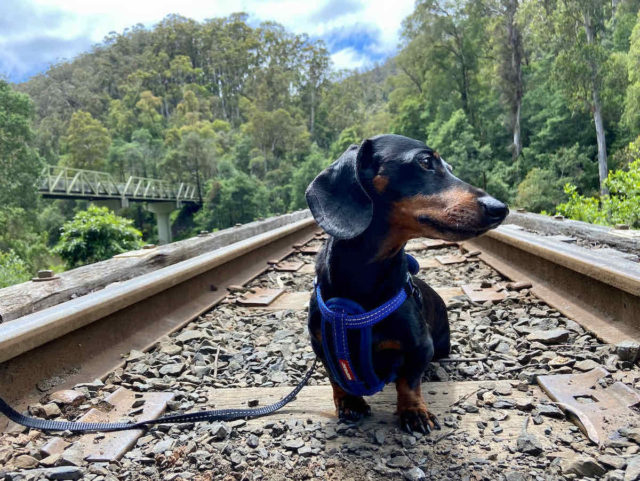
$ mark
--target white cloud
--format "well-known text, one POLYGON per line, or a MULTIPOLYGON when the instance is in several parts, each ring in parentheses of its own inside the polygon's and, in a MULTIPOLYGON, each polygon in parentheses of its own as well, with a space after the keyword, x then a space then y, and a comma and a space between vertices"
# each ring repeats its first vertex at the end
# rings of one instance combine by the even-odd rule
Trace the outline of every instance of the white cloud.
POLYGON ((6 0, 0 0, 0 69, 6 70, 9 62, 13 63, 12 71, 30 71, 29 59, 16 60, 16 52, 3 54, 1 50, 11 50, 14 45, 38 45, 41 38, 55 38, 66 49, 54 52, 52 48, 42 55, 35 55, 42 61, 48 63, 80 53, 92 43, 100 43, 110 31, 122 32, 126 28, 139 23, 151 27, 167 15, 173 13, 200 21, 208 18, 224 16, 241 11, 248 13, 252 22, 257 23, 268 20, 276 21, 295 33, 307 33, 313 38, 325 38, 329 40, 334 31, 346 32, 351 28, 364 26, 376 35, 368 36, 366 48, 356 50, 342 44, 335 46, 332 56, 337 68, 348 66, 363 66, 372 60, 371 54, 381 57, 393 54, 397 47, 401 22, 413 9, 414 0, 371 0, 325 0, 314 2, 294 0, 6 0))
POLYGON ((330 55, 334 65, 334 68, 338 70, 347 69, 351 70, 356 69, 361 69, 371 64, 371 60, 351 47, 348 47, 330 55))

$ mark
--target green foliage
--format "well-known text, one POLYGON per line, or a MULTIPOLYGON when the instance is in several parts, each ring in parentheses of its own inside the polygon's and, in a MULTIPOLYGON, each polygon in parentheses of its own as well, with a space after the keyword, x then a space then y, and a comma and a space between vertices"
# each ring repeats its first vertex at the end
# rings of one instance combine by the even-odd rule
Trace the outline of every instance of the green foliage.
POLYGON ((39 217, 34 209, 24 209, 19 207, 7 206, 0 210, 0 252, 14 252, 28 267, 32 273, 49 265, 51 257, 47 247, 47 233, 43 231, 39 217))
MULTIPOLYGON (((67 201, 38 201, 34 186, 43 158, 46 162, 107 171, 121 179, 134 174, 196 184, 204 203, 197 213, 186 207, 176 215, 178 236, 188 236, 202 229, 216 229, 305 206, 304 190, 317 173, 351 146, 372 135, 393 132, 424 140, 453 165, 455 174, 501 199, 534 210, 549 210, 564 200, 563 185, 575 185, 567 203, 593 205, 592 196, 599 190, 598 156, 607 153, 611 167, 630 174, 638 156, 627 144, 640 133, 640 0, 556 0, 419 0, 403 24, 401 48, 397 56, 366 71, 333 71, 325 44, 271 22, 255 25, 244 13, 198 22, 172 14, 150 29, 139 25, 108 37, 103 44, 69 62, 62 62, 14 89, 0 80, 0 202, 9 209, 0 210, 0 251, 13 252, 33 271, 55 262, 46 248, 58 242, 59 226, 86 204, 67 201), (602 125, 598 142, 595 127, 598 118, 602 125)), ((612 190, 611 196, 597 199, 597 213, 608 222, 625 209, 629 188, 615 175, 605 182, 612 190)), ((125 212, 146 235, 153 235, 153 217, 135 203, 125 212)))
POLYGON ((142 247, 141 232, 132 227, 133 221, 118 216, 105 207, 90 206, 87 210, 77 213, 71 221, 67 222, 62 226, 60 239, 54 250, 66 263, 69 268, 92 263, 107 259, 117 254, 142 247))
POLYGON ((31 118, 33 114, 33 104, 27 95, 16 92, 4 81, 0 79, 0 206, 17 206, 25 208, 35 205, 36 201, 35 183, 42 167, 40 159, 33 146, 34 135, 31 126, 31 118))
POLYGON ((515 204, 530 211, 539 212, 544 210, 549 211, 561 200, 562 194, 558 190, 558 180, 552 172, 546 169, 535 167, 528 172, 524 180, 518 186, 518 190, 515 204))
POLYGON ((11 250, 7 252, 0 251, 0 288, 1 288, 27 281, 30 277, 28 266, 14 251, 11 250))
POLYGON ((245 223, 268 214, 266 199, 268 195, 267 189, 257 178, 236 170, 232 176, 212 183, 209 196, 204 208, 196 215, 196 222, 208 230, 223 228, 238 223, 245 223))
POLYGON ((69 155, 67 163, 70 167, 93 170, 105 170, 107 157, 111 139, 107 130, 99 120, 94 119, 90 113, 79 110, 72 115, 67 132, 66 142, 69 155))
POLYGON ((638 20, 633 28, 630 39, 630 45, 627 57, 627 64, 629 85, 627 90, 624 105, 624 112, 622 120, 627 128, 636 133, 640 132, 640 12, 638 20))
POLYGON ((429 145, 436 149, 453 168, 455 175, 466 181, 478 186, 486 188, 486 176, 491 167, 490 163, 491 157, 491 148, 487 145, 483 145, 476 139, 473 128, 469 122, 464 111, 460 109, 453 113, 446 122, 432 122, 427 129, 427 137, 429 145))
POLYGON ((589 197, 579 194, 576 186, 568 183, 564 187, 564 191, 568 198, 567 202, 557 205, 557 211, 569 218, 597 224, 612 225, 623 223, 635 228, 640 228, 640 150, 634 145, 636 160, 629 164, 626 170, 618 170, 610 172, 606 182, 610 194, 599 197, 589 197))
POLYGON ((330 164, 331 159, 320 149, 314 144, 309 154, 294 172, 292 178, 290 186, 291 192, 291 204, 290 208, 293 210, 303 209, 307 207, 305 196, 305 192, 307 187, 316 176, 326 167, 330 164))

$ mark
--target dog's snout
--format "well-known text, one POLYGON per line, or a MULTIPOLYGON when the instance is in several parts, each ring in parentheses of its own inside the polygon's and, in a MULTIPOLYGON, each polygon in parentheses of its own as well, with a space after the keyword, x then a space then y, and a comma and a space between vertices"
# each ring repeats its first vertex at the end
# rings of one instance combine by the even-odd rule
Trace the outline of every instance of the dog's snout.
POLYGON ((478 201, 480 204, 486 217, 492 222, 501 222, 506 217, 509 212, 507 205, 488 195, 486 195, 478 199, 478 201))

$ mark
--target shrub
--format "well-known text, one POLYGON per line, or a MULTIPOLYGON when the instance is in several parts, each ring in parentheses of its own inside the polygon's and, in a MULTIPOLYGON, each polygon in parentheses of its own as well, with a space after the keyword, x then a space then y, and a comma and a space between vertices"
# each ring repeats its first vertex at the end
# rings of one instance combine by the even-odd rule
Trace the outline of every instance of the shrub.
POLYGON ((27 263, 22 260, 12 249, 6 252, 0 252, 0 288, 6 287, 12 285, 27 281, 31 277, 27 263))
POLYGON ((564 189, 569 198, 566 202, 556 206, 557 212, 573 219, 597 224, 612 225, 623 223, 635 228, 640 228, 640 158, 629 164, 628 170, 618 170, 610 172, 605 182, 606 187, 610 190, 610 194, 599 197, 586 197, 578 193, 576 187, 571 184, 566 184, 564 189))
POLYGON ((90 206, 87 210, 77 213, 71 221, 65 223, 61 229, 60 239, 53 251, 63 258, 69 268, 75 267, 107 259, 117 254, 142 247, 142 234, 132 226, 133 221, 116 215, 106 207, 90 206))
POLYGON ((562 195, 560 191, 561 184, 551 171, 535 167, 527 173, 524 180, 519 184, 517 189, 516 204, 521 207, 533 212, 539 212, 543 210, 552 210, 555 205, 562 200, 562 195))

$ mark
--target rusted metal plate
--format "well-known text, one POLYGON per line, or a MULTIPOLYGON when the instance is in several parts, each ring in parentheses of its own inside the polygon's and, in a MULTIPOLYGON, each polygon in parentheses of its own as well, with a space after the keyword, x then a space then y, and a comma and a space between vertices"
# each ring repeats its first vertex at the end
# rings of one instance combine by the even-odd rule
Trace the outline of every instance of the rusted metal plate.
POLYGON ((426 248, 425 247, 422 241, 414 240, 410 240, 405 246, 405 251, 410 252, 423 250, 426 248))
POLYGON ((301 261, 283 261, 275 264, 275 271, 291 272, 295 272, 299 270, 305 264, 301 261))
POLYGON ((313 255, 317 255, 321 248, 320 244, 315 246, 305 246, 299 249, 302 254, 313 255))
MULTIPOLYGON (((108 413, 93 408, 78 420, 81 422, 115 422, 127 417, 137 420, 158 418, 166 409, 167 402, 173 399, 174 394, 161 392, 140 394, 124 388, 120 388, 104 400, 114 407, 108 413), (134 403, 139 404, 144 401, 140 408, 135 409, 136 416, 129 416, 133 410, 134 403)), ((83 458, 90 462, 110 462, 119 460, 134 444, 142 434, 144 430, 131 430, 127 431, 84 435, 72 445, 72 449, 81 449, 83 453, 83 458)))
POLYGON ((467 262, 468 259, 462 255, 443 255, 441 256, 436 256, 435 258, 439 263, 443 265, 447 265, 467 262))
POLYGON ((420 258, 422 259, 418 259, 418 261, 420 269, 424 269, 435 268, 441 267, 441 265, 436 259, 432 258, 420 258))
POLYGON ((604 446, 615 440, 619 429, 625 427, 634 427, 638 425, 638 413, 629 408, 640 403, 640 393, 620 382, 616 382, 608 387, 603 387, 597 382, 602 378, 609 375, 608 371, 600 367, 588 372, 579 374, 549 375, 538 377, 538 383, 551 399, 557 402, 560 407, 571 415, 578 425, 591 440, 600 446, 604 446))
POLYGON ((451 298, 463 295, 462 289, 458 287, 444 287, 440 288, 433 288, 436 292, 444 301, 447 305, 451 300, 451 298))
POLYGON ((503 300, 507 297, 507 293, 502 288, 498 286, 483 288, 476 284, 469 284, 461 286, 463 291, 469 298, 472 302, 479 303, 483 303, 488 301, 495 302, 499 302, 503 300))
POLYGON ((303 292, 286 292, 275 300, 268 306, 266 308, 269 310, 296 310, 303 311, 308 305, 310 297, 310 291, 305 291, 303 292))
POLYGON ((237 300, 237 303, 244 306, 250 307, 263 306, 261 307, 267 306, 273 302, 278 297, 284 293, 285 289, 256 288, 251 290, 251 292, 247 293, 242 297, 237 300))
POLYGON ((303 274, 309 274, 314 275, 315 273, 315 264, 311 264, 307 263, 309 264, 304 264, 300 270, 299 269, 298 273, 303 274))

